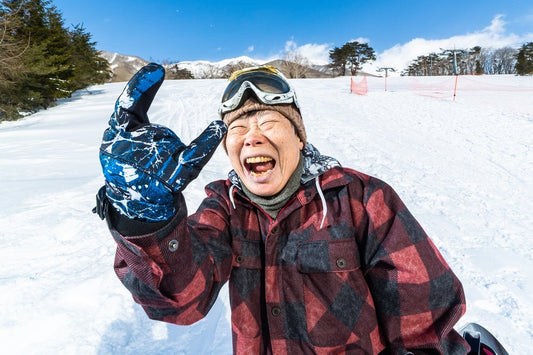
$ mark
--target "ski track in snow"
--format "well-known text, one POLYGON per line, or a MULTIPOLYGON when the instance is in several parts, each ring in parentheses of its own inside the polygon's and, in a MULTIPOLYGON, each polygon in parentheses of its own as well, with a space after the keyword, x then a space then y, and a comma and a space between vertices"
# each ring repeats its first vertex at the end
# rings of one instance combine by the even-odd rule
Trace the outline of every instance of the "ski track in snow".
MULTIPOLYGON (((457 98, 452 100, 453 78, 416 78, 416 85, 426 85, 426 93, 439 98, 422 96, 411 90, 414 78, 390 77, 386 93, 381 78, 368 78, 369 92, 365 97, 349 93, 350 78, 292 80, 298 94, 309 139, 322 153, 337 158, 343 165, 383 179, 395 189, 435 243, 463 283, 467 298, 467 312, 458 325, 476 321, 492 331, 512 354, 525 354, 533 345, 532 211, 533 207, 533 81, 532 77, 485 76, 481 77, 459 77, 457 98)), ((230 312, 226 285, 209 315, 203 320, 189 327, 176 326, 150 320, 116 278, 112 269, 115 245, 104 223, 90 212, 95 203, 95 194, 103 182, 98 157, 98 145, 116 100, 125 83, 116 83, 88 88, 48 110, 37 113, 20 121, 0 124, 0 227, 2 267, 0 271, 0 352, 13 354, 231 354, 230 312)), ((187 80, 164 82, 149 112, 152 122, 170 126, 186 144, 195 138, 217 116, 217 103, 226 84, 224 80, 187 80)), ((212 180, 225 178, 230 166, 221 146, 200 175, 185 191, 189 212, 195 211, 204 196, 203 187, 212 180)))

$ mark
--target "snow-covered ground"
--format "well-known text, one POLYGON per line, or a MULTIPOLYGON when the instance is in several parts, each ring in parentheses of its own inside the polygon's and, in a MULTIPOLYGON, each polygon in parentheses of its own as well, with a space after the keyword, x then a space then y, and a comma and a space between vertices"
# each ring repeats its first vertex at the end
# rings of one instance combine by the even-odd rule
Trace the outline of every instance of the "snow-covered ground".
MULTIPOLYGON (((302 106, 309 139, 322 153, 336 157, 342 164, 381 178, 393 186, 442 252, 463 283, 467 295, 468 309, 458 326, 470 322, 478 322, 493 332, 512 354, 530 354, 533 344, 533 78, 509 76, 459 77, 457 96, 453 101, 454 77, 421 78, 389 77, 385 92, 383 78, 368 78, 369 93, 365 96, 349 94, 350 78, 293 80, 302 106)), ((104 222, 91 213, 96 192, 103 182, 98 159, 99 142, 116 99, 122 90, 124 82, 92 87, 48 110, 37 113, 20 121, 0 124, 0 354, 231 354, 231 336, 226 288, 206 319, 187 328, 149 320, 120 283, 113 273, 114 243, 104 222)), ((152 121, 170 126, 186 142, 190 141, 212 120, 217 118, 217 103, 226 82, 222 80, 165 81, 150 110, 152 121)), ((219 148, 200 176, 186 191, 190 211, 195 210, 203 197, 203 186, 214 179, 224 178, 230 167, 223 149, 219 148)))

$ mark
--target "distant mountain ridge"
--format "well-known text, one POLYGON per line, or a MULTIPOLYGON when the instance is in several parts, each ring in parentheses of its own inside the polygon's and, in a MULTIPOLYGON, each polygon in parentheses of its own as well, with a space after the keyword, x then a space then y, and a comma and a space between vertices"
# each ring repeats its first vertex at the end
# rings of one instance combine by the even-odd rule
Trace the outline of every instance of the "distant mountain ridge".
POLYGON ((135 73, 141 68, 149 62, 139 57, 101 51, 101 56, 108 61, 113 75, 110 81, 115 82, 128 81, 131 76, 135 73))
MULTIPOLYGON (((196 79, 209 78, 217 78, 226 77, 235 69, 266 64, 275 66, 287 75, 284 68, 285 61, 281 60, 276 60, 265 63, 245 56, 223 60, 218 62, 200 61, 187 61, 172 63, 162 63, 167 69, 176 65, 181 69, 186 69, 190 71, 196 79)), ((127 55, 102 51, 100 55, 110 63, 110 68, 113 74, 111 82, 117 82, 128 81, 132 75, 149 62, 137 56, 127 55)), ((327 66, 312 66, 312 68, 307 69, 306 78, 320 78, 332 76, 327 66)))

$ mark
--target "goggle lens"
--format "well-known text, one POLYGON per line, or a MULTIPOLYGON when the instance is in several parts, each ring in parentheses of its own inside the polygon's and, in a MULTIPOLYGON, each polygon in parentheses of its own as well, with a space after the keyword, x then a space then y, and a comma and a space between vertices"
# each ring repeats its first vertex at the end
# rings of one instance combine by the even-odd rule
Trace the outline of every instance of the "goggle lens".
POLYGON ((222 97, 222 102, 225 102, 233 97, 239 90, 242 84, 247 81, 251 83, 265 93, 278 94, 283 94, 288 93, 291 89, 285 80, 284 80, 278 76, 264 72, 258 71, 255 72, 248 72, 241 75, 234 79, 227 87, 222 97))

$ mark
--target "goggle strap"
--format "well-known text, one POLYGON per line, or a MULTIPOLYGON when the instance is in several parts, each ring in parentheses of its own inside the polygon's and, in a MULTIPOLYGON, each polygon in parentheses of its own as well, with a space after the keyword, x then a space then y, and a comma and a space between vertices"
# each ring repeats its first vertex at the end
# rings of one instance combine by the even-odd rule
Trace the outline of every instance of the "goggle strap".
POLYGON ((242 69, 236 71, 232 73, 229 79, 230 82, 234 80, 240 76, 240 75, 251 72, 263 72, 277 75, 281 74, 279 70, 273 66, 267 65, 263 65, 265 66, 260 66, 242 69))

